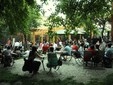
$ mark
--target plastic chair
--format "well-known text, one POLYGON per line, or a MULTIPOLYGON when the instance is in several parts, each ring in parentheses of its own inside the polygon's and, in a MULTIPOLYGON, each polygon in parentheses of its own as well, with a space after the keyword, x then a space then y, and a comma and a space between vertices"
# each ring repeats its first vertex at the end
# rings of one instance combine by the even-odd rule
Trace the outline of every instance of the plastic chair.
POLYGON ((48 57, 48 61, 47 66, 49 69, 50 67, 49 72, 53 71, 52 70, 52 68, 57 69, 58 71, 60 64, 59 66, 58 61, 60 59, 57 58, 57 54, 53 52, 49 52, 47 56, 48 57), (57 68, 58 66, 58 69, 57 68))

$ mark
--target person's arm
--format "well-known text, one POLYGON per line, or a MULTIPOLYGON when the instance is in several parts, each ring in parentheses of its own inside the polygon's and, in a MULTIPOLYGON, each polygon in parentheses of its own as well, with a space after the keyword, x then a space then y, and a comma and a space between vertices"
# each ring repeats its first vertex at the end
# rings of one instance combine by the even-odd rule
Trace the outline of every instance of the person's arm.
POLYGON ((110 50, 107 50, 105 53, 106 57, 109 58, 111 57, 112 53, 110 50))
POLYGON ((36 51, 36 56, 40 59, 44 59, 39 55, 36 51))

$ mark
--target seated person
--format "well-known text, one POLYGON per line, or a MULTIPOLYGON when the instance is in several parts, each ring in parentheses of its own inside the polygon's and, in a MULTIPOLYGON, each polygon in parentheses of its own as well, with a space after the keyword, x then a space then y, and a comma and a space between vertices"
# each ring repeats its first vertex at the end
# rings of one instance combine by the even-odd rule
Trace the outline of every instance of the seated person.
POLYGON ((24 66, 23 66, 22 70, 25 71, 29 71, 31 74, 33 71, 33 74, 36 74, 39 69, 41 62, 40 61, 36 61, 34 60, 37 56, 39 59, 43 59, 42 58, 37 52, 37 47, 36 46, 32 46, 32 49, 29 53, 28 60, 25 60, 24 66))
POLYGON ((109 43, 107 45, 107 49, 105 50, 105 54, 103 59, 104 61, 105 67, 112 67, 112 62, 113 56, 112 58, 113 54, 113 47, 110 46, 113 44, 109 43))
POLYGON ((74 43, 73 42, 72 49, 72 50, 76 50, 75 51, 79 49, 79 47, 74 43))
POLYGON ((4 62, 3 61, 2 50, 0 47, 0 63, 4 62))
POLYGON ((72 56, 73 54, 76 58, 78 51, 79 47, 75 44, 77 43, 73 43, 72 47, 71 45, 72 50, 71 54, 72 52, 72 56))
POLYGON ((72 50, 68 43, 67 42, 66 46, 65 46, 63 51, 65 52, 62 52, 60 56, 64 58, 64 61, 66 61, 66 56, 71 56, 71 52, 72 50))
POLYGON ((56 47, 56 51, 60 51, 62 47, 63 46, 59 45, 56 47))
POLYGON ((49 46, 48 44, 44 44, 42 48, 43 53, 46 54, 47 50, 48 52, 49 46))
POLYGON ((29 53, 28 60, 35 61, 33 60, 37 57, 41 59, 42 59, 38 53, 37 52, 37 47, 36 46, 32 46, 32 49, 29 53))
POLYGON ((55 48, 51 47, 48 49, 50 50, 47 55, 48 56, 48 60, 47 67, 50 68, 49 72, 51 72, 53 66, 55 69, 58 64, 58 60, 57 55, 54 51, 54 49, 55 48))
POLYGON ((91 52, 91 54, 89 55, 84 55, 84 60, 86 61, 90 61, 93 56, 93 54, 94 56, 96 52, 95 49, 94 45, 92 45, 86 50, 91 52))
POLYGON ((11 47, 9 45, 6 50, 3 51, 3 59, 4 67, 10 66, 10 65, 12 58, 12 54, 11 47))
POLYGON ((87 51, 91 51, 92 54, 95 55, 95 51, 96 53, 94 45, 91 45, 87 50, 87 51))
POLYGON ((80 52, 80 56, 83 57, 84 55, 84 43, 81 43, 81 44, 78 50, 80 52))

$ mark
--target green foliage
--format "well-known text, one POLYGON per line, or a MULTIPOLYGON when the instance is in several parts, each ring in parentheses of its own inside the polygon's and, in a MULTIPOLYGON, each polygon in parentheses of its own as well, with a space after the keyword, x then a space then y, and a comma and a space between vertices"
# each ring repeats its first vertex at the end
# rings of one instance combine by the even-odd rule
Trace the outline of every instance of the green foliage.
POLYGON ((37 3, 33 0, 25 0, 28 5, 34 6, 34 4, 37 3))
MULTIPOLYGON (((8 27, 4 28, 5 30, 6 28, 10 30, 8 31, 12 34, 19 32, 28 33, 29 29, 29 22, 30 24, 29 20, 31 16, 30 14, 33 12, 34 14, 34 10, 31 10, 31 8, 35 8, 36 6, 35 0, 7 0, 9 1, 5 0, 0 0, 0 8, 1 6, 0 11, 0 19, 3 19, 4 24, 8 27)), ((37 17, 39 15, 38 13, 37 17)), ((38 11, 39 13, 39 10, 38 11)))
POLYGON ((37 28, 37 26, 40 26, 40 21, 39 23, 40 16, 40 12, 39 14, 40 8, 40 6, 38 5, 33 6, 35 7, 29 7, 29 23, 28 27, 31 28, 37 28))
POLYGON ((113 0, 57 0, 59 1, 59 5, 58 3, 56 10, 59 13, 64 13, 62 14, 66 15, 66 19, 65 19, 67 23, 66 23, 65 27, 67 25, 69 26, 64 28, 69 28, 71 30, 76 28, 77 27, 84 27, 87 33, 87 30, 94 31, 94 28, 95 30, 98 22, 99 24, 99 22, 95 20, 100 19, 108 20, 106 19, 110 18, 112 12, 111 7, 112 7, 111 4, 113 1, 113 0))
POLYGON ((61 22, 60 22, 62 18, 61 18, 54 13, 55 14, 52 14, 49 16, 47 20, 48 20, 45 24, 45 26, 49 27, 48 28, 48 32, 47 33, 49 37, 49 39, 52 39, 54 35, 55 36, 56 36, 56 32, 52 31, 54 27, 56 27, 61 26, 61 22))

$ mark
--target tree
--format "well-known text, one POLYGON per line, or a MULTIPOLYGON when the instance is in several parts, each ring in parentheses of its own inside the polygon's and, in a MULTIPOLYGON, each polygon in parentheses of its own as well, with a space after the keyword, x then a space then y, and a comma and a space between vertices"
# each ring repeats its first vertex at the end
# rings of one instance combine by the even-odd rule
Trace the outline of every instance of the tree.
POLYGON ((80 13, 81 13, 80 10, 79 5, 82 6, 75 0, 59 0, 60 3, 57 5, 57 7, 56 11, 62 13, 66 16, 66 20, 65 18, 66 24, 67 24, 69 28, 65 28, 68 29, 70 28, 72 31, 72 29, 76 30, 77 29, 75 28, 80 26, 80 22, 79 24, 81 16, 80 13))
POLYGON ((48 27, 48 32, 47 33, 49 37, 49 41, 52 41, 53 37, 56 36, 56 32, 53 31, 53 28, 56 27, 61 26, 61 21, 60 23, 61 19, 61 18, 54 13, 55 14, 51 14, 48 18, 48 20, 47 18, 48 22, 44 24, 48 27))
POLYGON ((111 14, 111 4, 109 4, 113 1, 112 0, 108 1, 107 0, 99 1, 101 0, 95 1, 91 0, 93 1, 86 1, 89 3, 84 4, 83 15, 87 17, 89 16, 93 16, 90 18, 94 20, 94 23, 97 27, 98 25, 101 26, 102 30, 101 34, 103 39, 103 34, 105 29, 105 25, 107 21, 109 21, 111 14))
MULTIPOLYGON (((112 0, 107 1, 109 0, 58 0, 59 2, 58 6, 57 7, 57 11, 63 13, 69 21, 69 25, 71 26, 71 30, 74 29, 76 28, 74 27, 78 27, 80 26, 85 27, 83 26, 88 27, 89 27, 90 24, 90 29, 93 31, 94 28, 92 27, 96 27, 96 23, 97 23, 96 19, 104 19, 103 21, 108 18, 110 17, 111 13, 111 4, 112 0), (88 24, 87 22, 88 19, 88 24)), ((103 30, 102 33, 103 35, 103 30)))
POLYGON ((38 18, 39 14, 39 7, 37 5, 35 0, 0 0, 0 18, 2 21, 2 23, 0 23, 0 28, 2 28, 2 25, 5 25, 4 29, 2 30, 4 30, 8 29, 10 34, 12 35, 13 34, 17 34, 19 32, 23 33, 25 38, 25 42, 26 41, 26 37, 27 35, 25 34, 29 34, 29 29, 32 27, 36 27, 37 24, 36 15, 38 18))
POLYGON ((17 1, 13 0, 7 0, 9 1, 5 0, 0 0, 0 18, 4 20, 5 23, 9 29, 11 34, 12 34, 19 31, 19 30, 23 29, 27 29, 28 27, 27 28, 28 25, 27 20, 28 22, 29 14, 29 10, 28 12, 29 6, 34 6, 35 1, 33 0, 27 1, 29 0, 15 0, 17 1))

